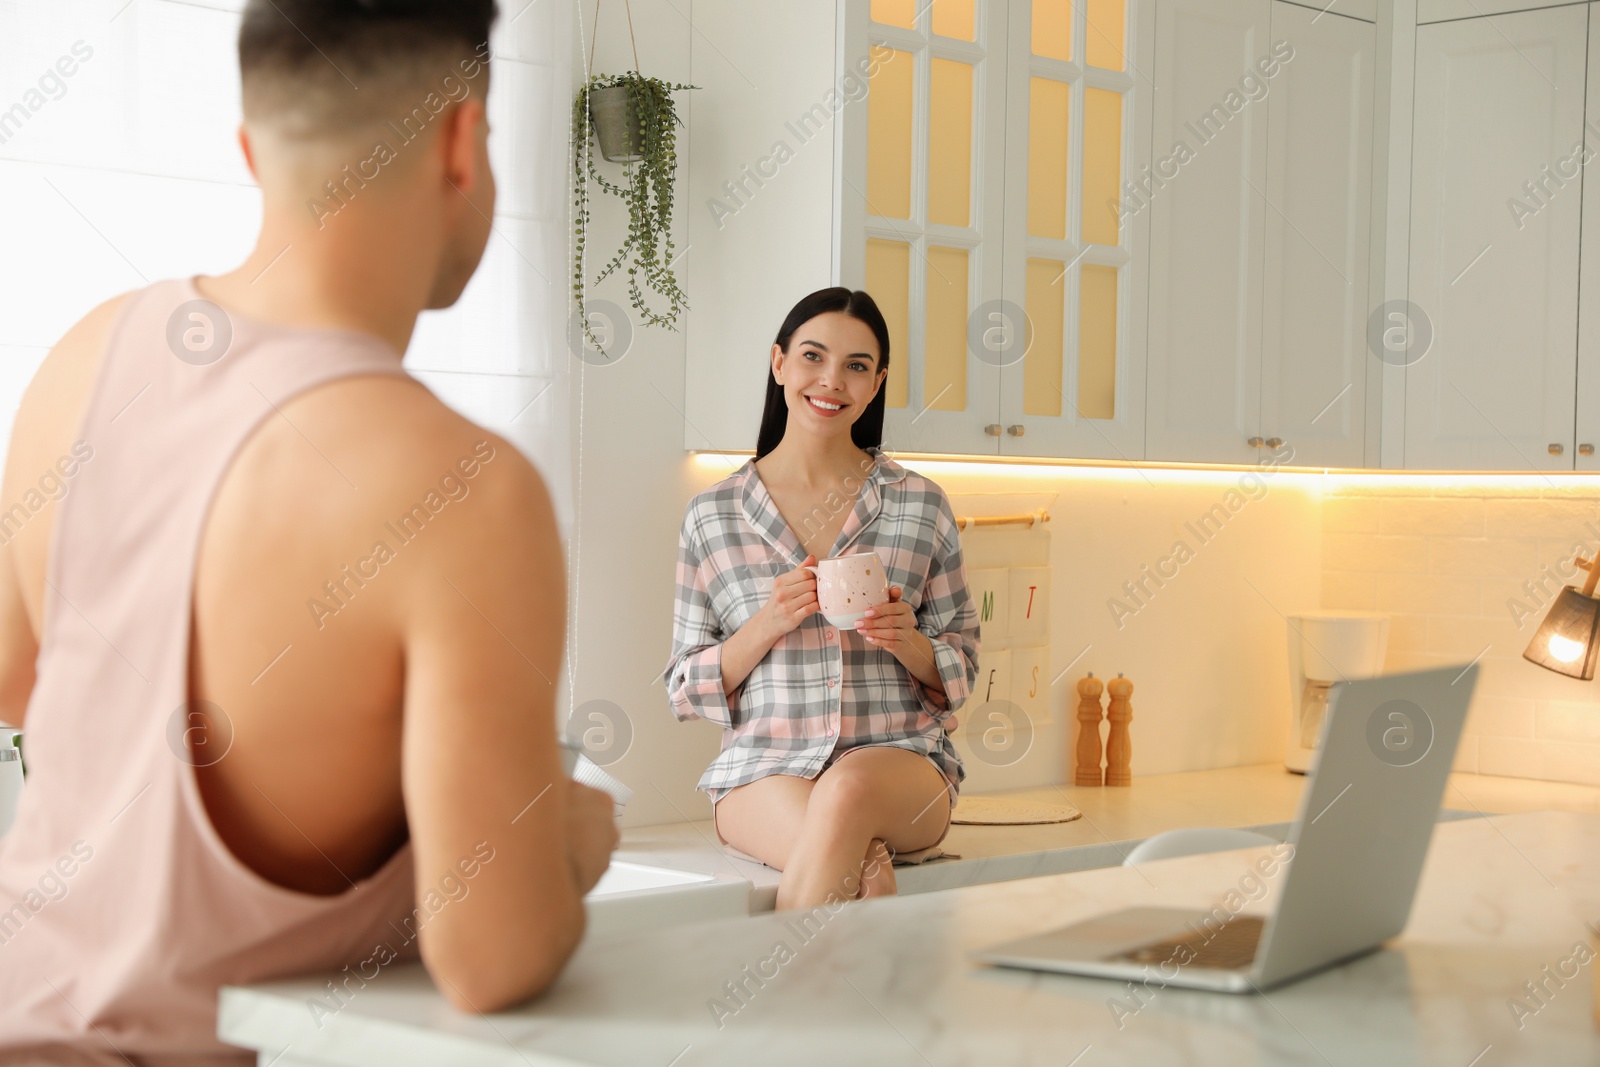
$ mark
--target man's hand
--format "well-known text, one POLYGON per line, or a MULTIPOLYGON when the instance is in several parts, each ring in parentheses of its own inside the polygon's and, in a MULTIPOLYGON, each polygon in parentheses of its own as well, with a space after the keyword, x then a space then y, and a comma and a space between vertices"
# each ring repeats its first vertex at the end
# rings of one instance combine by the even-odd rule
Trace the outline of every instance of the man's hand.
POLYGON ((581 894, 587 894, 598 882, 610 863, 611 855, 621 839, 615 821, 613 800, 607 793, 574 781, 570 781, 567 812, 568 856, 581 894))

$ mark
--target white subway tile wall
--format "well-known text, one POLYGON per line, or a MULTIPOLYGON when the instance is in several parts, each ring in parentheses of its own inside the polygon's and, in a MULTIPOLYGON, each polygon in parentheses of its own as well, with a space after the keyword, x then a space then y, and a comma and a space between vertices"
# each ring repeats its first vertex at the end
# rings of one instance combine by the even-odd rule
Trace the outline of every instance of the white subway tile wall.
POLYGON ((1581 584, 1582 575, 1571 567, 1573 555, 1600 551, 1600 483, 1588 479, 1454 478, 1422 479, 1402 476, 1388 483, 1366 478, 1343 485, 1334 477, 1321 503, 1324 539, 1323 602, 1327 609, 1381 610, 1392 614, 1387 670, 1417 669, 1478 660, 1483 670, 1457 762, 1458 769, 1482 773, 1600 785, 1600 683, 1572 680, 1532 665, 1520 656, 1562 584, 1581 584))

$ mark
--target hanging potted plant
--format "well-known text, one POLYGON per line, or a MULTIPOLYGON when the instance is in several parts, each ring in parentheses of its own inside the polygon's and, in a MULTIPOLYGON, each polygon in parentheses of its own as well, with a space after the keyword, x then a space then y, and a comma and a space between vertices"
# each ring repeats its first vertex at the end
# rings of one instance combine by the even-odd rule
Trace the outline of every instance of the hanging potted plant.
POLYGON ((603 347, 593 334, 587 313, 585 276, 586 240, 590 225, 591 185, 624 201, 629 213, 628 235, 622 246, 604 265, 589 284, 597 284, 626 266, 630 302, 644 324, 673 329, 687 303, 673 270, 674 247, 671 235, 676 167, 676 127, 680 124, 671 93, 697 87, 645 77, 636 69, 621 75, 593 75, 577 94, 572 112, 572 142, 574 154, 574 237, 573 292, 585 340, 599 350, 603 347), (594 158, 595 140, 604 159, 623 163, 622 181, 612 182, 601 173, 594 158), (644 299, 646 286, 667 303, 658 313, 644 299))

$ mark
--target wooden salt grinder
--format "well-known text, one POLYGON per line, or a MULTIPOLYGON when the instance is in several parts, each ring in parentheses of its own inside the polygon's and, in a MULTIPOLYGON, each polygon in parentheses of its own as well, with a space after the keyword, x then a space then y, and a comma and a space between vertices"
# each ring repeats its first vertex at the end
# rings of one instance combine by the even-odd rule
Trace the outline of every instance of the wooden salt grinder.
POLYGON ((1106 747, 1107 762, 1105 780, 1106 786, 1131 786, 1131 741, 1129 725, 1134 715, 1130 700, 1134 685, 1120 675, 1106 684, 1110 696, 1108 718, 1110 724, 1106 747))
POLYGON ((1101 764, 1102 758, 1102 744, 1100 734, 1100 724, 1103 714, 1101 695, 1105 685, 1091 674, 1077 683, 1077 690, 1080 698, 1077 711, 1077 718, 1080 725, 1076 748, 1076 764, 1074 784, 1080 786, 1099 786, 1103 784, 1101 764))

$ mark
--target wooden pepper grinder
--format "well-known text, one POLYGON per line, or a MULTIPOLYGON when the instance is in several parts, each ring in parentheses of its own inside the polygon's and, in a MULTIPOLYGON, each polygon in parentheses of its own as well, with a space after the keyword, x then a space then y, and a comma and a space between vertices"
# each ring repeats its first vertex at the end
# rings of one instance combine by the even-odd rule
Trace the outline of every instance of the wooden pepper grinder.
POLYGON ((1102 748, 1100 725, 1103 715, 1101 695, 1105 685, 1090 673, 1076 684, 1080 699, 1076 715, 1080 725, 1076 748, 1076 766, 1074 783, 1079 786, 1099 786, 1103 784, 1102 769, 1102 748))
POLYGON ((1133 710, 1131 704, 1132 683, 1119 674, 1117 678, 1107 683, 1107 690, 1110 696, 1108 718, 1110 724, 1106 747, 1107 762, 1105 780, 1106 786, 1131 786, 1131 741, 1129 725, 1133 717, 1133 710))

